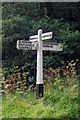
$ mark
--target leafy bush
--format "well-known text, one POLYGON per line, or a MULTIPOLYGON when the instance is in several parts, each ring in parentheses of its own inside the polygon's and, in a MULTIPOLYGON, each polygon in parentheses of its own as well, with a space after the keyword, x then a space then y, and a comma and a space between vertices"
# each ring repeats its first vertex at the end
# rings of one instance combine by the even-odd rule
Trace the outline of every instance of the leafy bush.
POLYGON ((43 33, 46 32, 52 31, 53 33, 53 38, 50 40, 47 41, 56 42, 62 42, 64 48, 62 52, 55 52, 47 51, 49 52, 44 51, 44 68, 48 63, 49 67, 50 65, 59 66, 63 65, 67 60, 75 59, 74 58, 74 54, 76 55, 75 58, 78 58, 79 50, 80 46, 79 45, 79 33, 80 35, 79 31, 75 30, 75 31, 70 29, 70 24, 66 22, 65 24, 62 20, 60 20, 52 19, 45 15, 44 17, 38 20, 33 19, 32 21, 30 18, 29 18, 17 16, 15 18, 15 16, 7 20, 3 20, 3 25, 2 23, 3 31, 3 46, 2 50, 3 54, 3 66, 8 67, 19 64, 23 65, 25 62, 26 61, 32 63, 36 62, 36 52, 34 51, 27 51, 17 50, 16 47, 16 41, 20 39, 24 39, 28 40, 30 35, 37 34, 38 29, 40 29, 40 27, 43 31, 43 33), (34 59, 32 62, 31 58, 35 58, 34 59), (65 57, 68 56, 67 58, 65 57))

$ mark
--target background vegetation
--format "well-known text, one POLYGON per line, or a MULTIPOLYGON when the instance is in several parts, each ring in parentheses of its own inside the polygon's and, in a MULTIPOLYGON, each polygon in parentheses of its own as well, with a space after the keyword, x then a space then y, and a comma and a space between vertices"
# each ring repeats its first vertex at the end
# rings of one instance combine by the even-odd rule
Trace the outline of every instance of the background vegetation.
POLYGON ((51 41, 56 42, 62 42, 64 46, 64 48, 62 52, 51 52, 45 51, 44 54, 44 66, 48 65, 52 65, 57 66, 65 64, 68 61, 79 59, 80 59, 80 39, 79 41, 80 35, 80 16, 79 18, 80 10, 80 4, 78 3, 34 3, 2 3, 2 28, 3 32, 2 37, 2 53, 3 67, 12 68, 16 65, 23 65, 26 63, 32 63, 30 64, 36 63, 36 51, 27 51, 17 50, 16 47, 16 41, 21 39, 28 40, 31 35, 37 34, 38 29, 40 28, 44 31, 43 32, 53 31, 53 37, 51 40, 51 41), (32 60, 31 58, 33 58, 33 62, 32 60))
MULTIPOLYGON (((25 66, 25 62, 27 64, 35 65, 36 67, 36 51, 27 51, 19 50, 16 48, 16 44, 17 40, 28 40, 31 35, 37 34, 38 29, 42 29, 43 33, 46 32, 52 31, 53 33, 53 38, 49 41, 63 43, 64 48, 62 52, 58 52, 44 51, 44 59, 43 57, 44 63, 44 70, 46 71, 48 67, 52 68, 48 76, 46 76, 46 72, 44 72, 44 97, 40 99, 36 99, 36 95, 35 90, 31 92, 28 88, 28 90, 19 89, 14 92, 11 92, 14 94, 8 93, 8 92, 3 90, 3 94, 2 103, 3 101, 2 114, 3 118, 12 118, 10 117, 17 118, 69 118, 67 117, 79 119, 79 106, 78 101, 79 103, 78 90, 78 83, 80 79, 80 3, 67 3, 49 3, 39 3, 37 2, 31 3, 25 2, 27 3, 18 3, 20 2, 14 3, 9 3, 11 2, 5 3, 6 2, 2 3, 2 66, 4 75, 6 74, 7 76, 11 74, 10 78, 8 78, 9 83, 10 82, 13 78, 14 68, 16 66, 21 66, 21 67, 25 66), (60 73, 61 71, 59 70, 63 70, 64 73, 60 73), (50 76, 52 72, 53 76, 50 76)), ((1 84, 3 88, 3 79, 1 84)), ((24 82, 20 84, 23 86, 24 82)), ((10 83, 8 84, 10 84, 15 85, 11 83, 10 83)), ((20 81, 20 78, 16 78, 19 79, 20 81)))

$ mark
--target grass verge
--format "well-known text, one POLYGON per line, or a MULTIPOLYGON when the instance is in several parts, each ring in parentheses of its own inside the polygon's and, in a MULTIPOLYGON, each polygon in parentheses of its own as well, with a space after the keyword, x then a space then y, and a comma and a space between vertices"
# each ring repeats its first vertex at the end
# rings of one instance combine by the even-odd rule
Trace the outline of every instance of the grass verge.
POLYGON ((78 109, 79 106, 78 101, 78 84, 77 80, 73 80, 72 85, 71 83, 68 87, 66 84, 64 84, 63 80, 59 80, 52 86, 54 87, 50 90, 44 91, 44 97, 40 99, 36 99, 36 91, 30 92, 32 91, 25 91, 17 92, 14 94, 7 94, 3 95, 2 102, 2 117, 5 118, 65 118, 63 117, 68 118, 68 117, 75 118, 79 118, 78 109))

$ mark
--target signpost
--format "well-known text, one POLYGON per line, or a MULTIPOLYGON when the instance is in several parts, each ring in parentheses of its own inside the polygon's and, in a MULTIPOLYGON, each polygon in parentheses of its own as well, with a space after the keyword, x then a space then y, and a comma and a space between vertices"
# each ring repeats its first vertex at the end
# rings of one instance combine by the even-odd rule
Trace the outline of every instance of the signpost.
MULTIPOLYGON (((53 38, 52 37, 52 32, 49 32, 41 34, 42 40, 45 40, 53 38)), ((38 35, 33 35, 35 36, 30 36, 29 41, 38 41, 38 35)))
POLYGON ((32 42, 24 40, 18 40, 17 43, 17 49, 28 50, 37 50, 38 43, 36 42, 32 42))
POLYGON ((17 47, 18 49, 27 50, 37 50, 37 74, 36 89, 36 93, 37 97, 42 97, 43 95, 43 50, 52 51, 62 51, 63 47, 60 43, 48 42, 43 42, 43 40, 51 39, 52 37, 52 32, 43 33, 42 35, 42 31, 40 28, 38 31, 38 35, 30 36, 29 41, 23 40, 18 40, 17 43, 17 47))
POLYGON ((63 45, 59 43, 50 42, 46 42, 44 43, 43 41, 43 46, 42 50, 53 51, 62 51, 63 47, 63 45))
POLYGON ((38 44, 37 57, 37 75, 36 88, 36 93, 37 97, 42 97, 43 95, 43 56, 42 43, 42 30, 38 30, 38 44))

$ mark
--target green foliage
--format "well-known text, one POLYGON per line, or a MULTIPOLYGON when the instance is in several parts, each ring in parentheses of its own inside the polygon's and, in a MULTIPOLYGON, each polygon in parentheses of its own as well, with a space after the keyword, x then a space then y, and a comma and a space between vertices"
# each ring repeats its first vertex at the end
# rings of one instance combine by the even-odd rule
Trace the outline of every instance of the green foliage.
POLYGON ((79 10, 80 4, 79 6, 78 2, 74 3, 66 2, 68 3, 64 2, 57 2, 53 3, 46 3, 47 11, 47 15, 53 17, 57 19, 61 19, 62 18, 66 21, 70 21, 68 22, 72 21, 76 21, 77 22, 78 21, 79 23, 80 19, 79 15, 80 13, 80 8, 79 10))
MULTIPOLYGON (((48 3, 50 4, 50 6, 46 3, 7 3, 3 3, 2 6, 3 15, 2 26, 3 35, 2 39, 2 43, 3 47, 2 46, 3 62, 3 66, 6 67, 13 67, 16 65, 24 65, 26 62, 31 64, 36 63, 36 52, 34 51, 27 51, 17 50, 16 48, 16 44, 17 40, 22 40, 20 39, 29 40, 29 36, 37 34, 38 29, 42 29, 44 34, 44 32, 47 32, 52 31, 53 33, 53 38, 49 41, 54 42, 59 42, 63 43, 63 48, 64 48, 62 52, 55 52, 47 51, 49 52, 44 51, 44 67, 47 65, 61 66, 68 61, 72 60, 73 59, 79 59, 80 53, 80 42, 79 38, 80 38, 79 26, 79 22, 76 22, 76 23, 72 21, 70 22, 67 21, 66 23, 64 20, 64 16, 61 17, 61 20, 59 16, 56 15, 55 10, 54 11, 54 15, 55 14, 57 18, 56 20, 54 16, 51 12, 51 15, 50 12, 54 5, 52 3, 48 3), (51 9, 47 8, 51 6, 51 9), (44 8, 43 6, 44 4, 44 8), (49 15, 48 13, 49 11, 49 15), (33 61, 32 59, 33 57, 33 61), (56 60, 56 64, 55 62, 56 60)), ((63 8, 62 9, 63 5, 60 3, 55 3, 55 5, 54 10, 56 7, 57 10, 57 12, 60 7, 60 16, 63 14, 61 12, 63 8), (59 8, 58 7, 59 5, 59 8)), ((72 5, 72 4, 68 6, 67 7, 65 3, 66 9, 66 14, 69 18, 68 12, 67 14, 68 8, 68 7, 72 6, 72 9, 77 9, 76 6, 78 4, 72 5)), ((76 12, 71 12, 74 13, 76 12)))
MULTIPOLYGON (((53 33, 53 38, 49 41, 54 42, 59 42, 63 43, 63 48, 64 48, 62 52, 55 52, 47 51, 49 52, 44 51, 44 67, 48 66, 52 66, 57 67, 67 64, 67 61, 75 60, 78 59, 78 66, 80 66, 79 64, 80 60, 80 31, 79 22, 78 22, 80 18, 79 16, 80 12, 79 9, 80 5, 78 3, 72 4, 74 3, 35 3, 37 2, 31 3, 27 3, 29 2, 23 3, 4 3, 6 2, 2 3, 2 55, 2 60, 3 66, 6 72, 5 75, 13 74, 13 70, 14 66, 19 65, 24 66, 25 63, 29 63, 32 64, 36 63, 36 52, 34 51, 27 51, 17 50, 16 48, 16 44, 17 40, 22 40, 20 39, 29 40, 29 36, 37 34, 38 29, 42 29, 44 34, 44 32, 47 32, 52 31, 53 33)), ((76 82, 78 80, 70 81, 64 82, 61 80, 59 80, 55 82, 51 92, 47 92, 45 91, 44 97, 41 99, 37 100, 35 94, 35 93, 20 91, 20 93, 16 93, 15 95, 7 94, 6 97, 3 97, 3 117, 8 118, 22 117, 23 118, 30 117, 35 118, 51 118, 56 117, 54 118, 66 117, 70 116, 71 117, 77 117, 78 119, 78 99, 77 90, 78 86, 76 82)))
MULTIPOLYGON (((3 20, 3 40, 2 42, 3 46, 2 51, 3 49, 2 53, 3 51, 3 65, 5 65, 7 67, 13 66, 14 63, 14 65, 17 64, 24 64, 26 59, 27 55, 26 54, 26 58, 25 55, 26 53, 22 51, 17 50, 16 45, 17 40, 22 39, 30 39, 27 37, 31 36, 28 34, 31 34, 29 33, 33 31, 29 28, 31 25, 32 21, 30 22, 25 19, 27 18, 17 17, 13 17, 15 18, 11 18, 8 20, 3 20), (19 59, 20 59, 23 58, 20 63, 19 59), (23 62, 24 60, 24 63, 23 62)), ((31 56, 29 53, 28 56, 30 56, 31 58, 31 56)), ((35 51, 33 54, 34 56, 35 51)))
POLYGON ((77 119, 79 118, 78 109, 79 104, 78 103, 78 98, 79 100, 78 93, 78 83, 77 79, 74 79, 71 86, 66 86, 64 80, 60 79, 61 80, 57 80, 53 86, 53 89, 50 91, 44 91, 44 95, 43 98, 39 99, 36 99, 36 95, 35 91, 33 92, 29 91, 23 92, 25 91, 17 92, 14 94, 5 94, 5 96, 3 96, 2 102, 3 107, 2 108, 2 117, 5 118, 77 118, 77 119))

